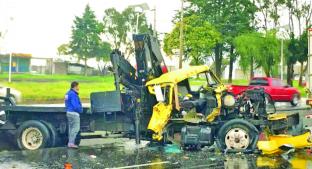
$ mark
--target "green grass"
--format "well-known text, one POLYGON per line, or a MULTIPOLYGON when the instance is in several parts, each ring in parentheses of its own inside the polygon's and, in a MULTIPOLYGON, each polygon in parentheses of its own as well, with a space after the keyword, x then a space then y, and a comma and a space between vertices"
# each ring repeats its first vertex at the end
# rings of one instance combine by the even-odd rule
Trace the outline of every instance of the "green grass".
MULTIPOLYGON (((74 81, 93 82, 104 82, 108 79, 106 78, 112 78, 112 76, 90 76, 72 75, 51 75, 33 74, 12 74, 12 81, 29 81, 50 82, 69 81, 74 81)), ((4 73, 0 74, 0 80, 3 81, 7 81, 8 79, 8 75, 7 73, 4 73)))
MULTIPOLYGON (((42 75, 20 74, 13 74, 12 79, 12 83, 7 83, 7 74, 0 74, 0 84, 19 90, 22 94, 23 99, 23 103, 63 103, 64 94, 69 90, 70 82, 75 80, 80 82, 80 97, 84 102, 88 102, 90 97, 90 93, 94 92, 103 91, 107 91, 114 90, 114 77, 110 75, 106 76, 90 76, 68 75, 42 75)), ((190 83, 197 86, 205 84, 205 79, 199 78, 201 79, 191 79, 190 83)), ((243 79, 238 80, 233 80, 232 84, 237 85, 248 85, 249 80, 243 79)), ((303 87, 298 87, 298 81, 294 81, 294 85, 300 92, 302 97, 307 97, 303 87)), ((227 84, 227 80, 222 80, 223 84, 227 84)))
POLYGON ((70 81, 77 80, 80 84, 80 98, 85 102, 89 101, 90 93, 94 92, 114 90, 114 80, 113 76, 97 76, 93 77, 93 76, 89 77, 68 75, 67 76, 63 75, 51 76, 45 75, 41 77, 47 81, 41 81, 41 82, 34 80, 29 80, 28 78, 34 79, 33 77, 37 78, 37 75, 21 75, 17 76, 20 80, 10 83, 6 82, 2 83, 3 85, 14 88, 14 89, 19 90, 22 94, 23 99, 23 103, 62 103, 64 98, 65 93, 67 92, 70 86, 70 81), (56 79, 53 78, 56 77, 56 79))

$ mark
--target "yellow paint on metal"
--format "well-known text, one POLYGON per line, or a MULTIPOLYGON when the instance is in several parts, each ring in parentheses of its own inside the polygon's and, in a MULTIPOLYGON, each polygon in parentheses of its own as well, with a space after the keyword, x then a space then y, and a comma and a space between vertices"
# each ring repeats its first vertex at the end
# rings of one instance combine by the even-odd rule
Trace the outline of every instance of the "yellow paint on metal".
POLYGON ((276 114, 272 114, 268 116, 268 120, 273 121, 278 120, 287 119, 287 116, 289 116, 285 113, 280 113, 276 114))
MULTIPOLYGON (((201 73, 205 72, 209 72, 219 84, 216 88, 211 89, 215 91, 218 103, 218 107, 214 109, 212 113, 207 117, 207 121, 211 122, 220 114, 221 106, 221 99, 222 93, 227 89, 222 83, 210 70, 208 66, 194 66, 166 73, 157 78, 150 80, 146 84, 150 93, 155 95, 154 85, 158 85, 162 88, 170 86, 169 96, 164 97, 169 97, 169 101, 165 104, 165 103, 160 102, 153 107, 153 112, 152 116, 148 125, 148 129, 154 131, 153 138, 155 140, 161 140, 162 138, 163 130, 168 122, 170 118, 171 113, 173 109, 173 102, 172 104, 173 96, 173 88, 180 82, 186 79, 201 73)), ((177 89, 175 89, 175 102, 177 110, 179 110, 178 99, 177 94, 177 89)))
POLYGON ((308 142, 310 136, 310 132, 308 132, 301 135, 296 136, 286 135, 277 135, 269 136, 269 141, 258 141, 257 145, 259 150, 261 150, 263 154, 269 154, 280 153, 283 151, 279 148, 284 145, 289 145, 295 148, 302 148, 307 147, 312 145, 309 141, 308 142))
POLYGON ((169 119, 171 114, 172 109, 172 105, 170 104, 166 105, 165 103, 161 102, 160 102, 153 107, 153 112, 152 116, 148 125, 148 129, 152 130, 154 132, 153 137, 154 140, 156 140, 160 141, 162 138, 163 130, 169 119))
POLYGON ((222 92, 223 92, 227 89, 224 85, 220 85, 215 89, 213 90, 215 91, 218 105, 217 107, 213 109, 212 113, 210 113, 207 117, 207 121, 210 122, 214 121, 215 118, 220 114, 222 103, 222 92))
POLYGON ((176 84, 186 79, 195 75, 209 70, 209 67, 204 65, 205 66, 193 66, 185 68, 170 72, 164 74, 157 78, 151 80, 146 83, 146 86, 163 84, 164 83, 171 83, 176 84))

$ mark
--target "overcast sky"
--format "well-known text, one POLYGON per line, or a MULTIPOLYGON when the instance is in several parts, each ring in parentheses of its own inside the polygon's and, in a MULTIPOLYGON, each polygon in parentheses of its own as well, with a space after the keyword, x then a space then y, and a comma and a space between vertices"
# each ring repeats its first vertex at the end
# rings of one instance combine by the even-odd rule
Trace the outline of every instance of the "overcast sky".
MULTIPOLYGON (((155 5, 157 12, 157 22, 156 27, 158 32, 163 33, 168 32, 172 29, 173 25, 171 21, 175 13, 180 7, 180 0, 109 0, 52 0, 48 1, 44 0, 0 0, 0 31, 5 36, 0 39, 0 53, 11 51, 23 53, 31 53, 36 57, 52 57, 56 55, 56 49, 61 43, 66 43, 70 40, 71 32, 71 28, 75 16, 81 16, 86 5, 89 4, 95 12, 98 19, 102 20, 105 9, 113 7, 121 11, 129 5, 132 5, 146 2, 152 10, 155 5)), ((153 23, 153 12, 146 12, 149 24, 153 23)))

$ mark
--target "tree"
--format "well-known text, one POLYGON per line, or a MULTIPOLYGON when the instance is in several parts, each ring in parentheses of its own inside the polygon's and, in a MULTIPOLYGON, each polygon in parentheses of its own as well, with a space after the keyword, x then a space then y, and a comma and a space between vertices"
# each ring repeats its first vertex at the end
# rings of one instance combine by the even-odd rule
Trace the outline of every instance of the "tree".
MULTIPOLYGON (((188 54, 188 59, 190 59, 192 65, 196 65, 203 64, 205 60, 211 53, 214 46, 221 40, 220 33, 209 23, 198 16, 193 15, 183 19, 183 24, 184 24, 183 28, 184 34, 184 53, 188 54)), ((168 55, 172 54, 172 49, 179 49, 179 36, 180 22, 178 22, 173 29, 170 34, 166 34, 164 40, 164 50, 168 55)))
POLYGON ((305 67, 304 65, 304 61, 305 63, 308 59, 308 42, 307 31, 304 31, 302 35, 299 38, 299 42, 298 40, 299 46, 298 44, 299 49, 297 49, 299 53, 297 53, 298 57, 297 56, 299 64, 300 62, 300 67, 299 84, 301 86, 303 86, 303 81, 302 83, 303 78, 302 78, 304 73, 307 69, 308 64, 307 63, 305 67))
POLYGON ((68 55, 69 53, 69 44, 62 44, 57 48, 57 52, 59 56, 62 55, 68 55))
POLYGON ((98 49, 96 56, 96 59, 98 63, 98 67, 99 71, 103 74, 105 74, 105 69, 106 71, 107 66, 106 62, 109 61, 110 61, 110 55, 112 51, 111 46, 111 44, 107 42, 101 42, 98 49), (102 66, 100 63, 102 60, 104 64, 102 66))
POLYGON ((293 82, 294 72, 294 65, 298 60, 298 53, 300 53, 300 44, 298 40, 298 39, 295 38, 294 33, 291 33, 290 40, 288 46, 287 64, 287 83, 292 86, 293 86, 293 82))
POLYGON ((258 12, 261 14, 258 16, 262 16, 262 22, 259 22, 265 24, 262 26, 261 27, 266 31, 270 29, 269 26, 270 21, 274 22, 273 23, 273 28, 277 27, 279 24, 280 14, 278 13, 280 10, 279 8, 283 6, 285 4, 285 0, 254 0, 254 4, 257 6, 258 12))
POLYGON ((85 68, 84 70, 84 74, 87 75, 87 59, 96 57, 101 41, 100 35, 103 31, 103 25, 98 22, 94 13, 91 9, 89 5, 87 5, 84 12, 82 17, 78 17, 76 16, 74 21, 74 25, 72 28, 72 35, 71 40, 69 46, 71 55, 72 54, 73 54, 84 61, 85 68))
MULTIPOLYGON (((237 36, 242 33, 251 31, 253 29, 251 26, 254 19, 254 15, 256 11, 255 5, 249 0, 215 0, 211 1, 203 0, 189 0, 191 5, 186 11, 186 16, 193 14, 199 15, 203 18, 208 22, 215 26, 217 30, 221 33, 223 41, 219 41, 214 48, 214 53, 215 67, 216 73, 220 78, 222 71, 222 63, 223 56, 227 51, 232 52, 230 55, 230 68, 233 69, 233 64, 235 60, 235 51, 233 43, 233 39, 237 36)), ((229 74, 229 79, 232 79, 232 74, 229 74)))
POLYGON ((258 64, 261 66, 267 77, 270 77, 274 75, 274 67, 278 65, 279 61, 280 53, 280 45, 279 41, 276 37, 276 31, 274 30, 270 30, 272 31, 267 31, 264 35, 260 40, 260 46, 259 51, 260 55, 257 59, 258 64))
POLYGON ((118 11, 114 8, 110 8, 105 10, 105 14, 103 20, 104 25, 105 29, 109 36, 108 37, 112 42, 113 40, 113 48, 117 49, 121 47, 123 44, 126 48, 126 53, 130 53, 133 52, 133 48, 132 41, 130 38, 132 38, 131 34, 135 33, 137 15, 139 15, 139 23, 138 28, 139 33, 144 33, 148 32, 148 28, 146 20, 146 16, 144 14, 142 15, 137 13, 132 9, 134 8, 126 8, 124 11, 120 12, 118 11))
POLYGON ((251 79, 254 75, 253 72, 255 63, 256 67, 261 67, 265 73, 267 77, 274 75, 274 66, 278 65, 279 59, 279 42, 277 38, 276 37, 275 31, 268 31, 267 33, 263 34, 256 32, 245 34, 240 36, 235 39, 235 44, 237 51, 240 55, 240 64, 244 71, 248 70, 247 69, 248 65, 250 65, 250 75, 251 79))
POLYGON ((247 33, 239 36, 235 38, 234 43, 236 49, 238 54, 240 55, 240 59, 239 62, 240 66, 245 73, 248 69, 250 72, 250 79, 254 77, 254 68, 256 57, 257 59, 260 55, 259 47, 260 45, 260 41, 258 41, 262 38, 260 33, 256 32, 251 32, 253 33, 247 33))

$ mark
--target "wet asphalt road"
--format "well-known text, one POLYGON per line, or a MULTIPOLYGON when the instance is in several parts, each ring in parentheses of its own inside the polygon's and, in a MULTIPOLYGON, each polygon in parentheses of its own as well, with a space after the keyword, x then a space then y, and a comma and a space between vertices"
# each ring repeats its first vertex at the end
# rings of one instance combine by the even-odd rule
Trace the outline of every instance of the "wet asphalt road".
POLYGON ((114 146, 94 146, 80 147, 78 150, 65 148, 52 148, 35 151, 4 151, 0 152, 0 169, 7 169, 59 169, 64 168, 64 163, 71 163, 74 169, 93 169, 122 168, 146 168, 151 169, 184 168, 188 169, 207 168, 216 169, 220 168, 233 169, 266 168, 312 168, 312 156, 305 150, 291 154, 287 156, 262 156, 256 155, 230 154, 226 155, 215 152, 209 152, 208 150, 196 151, 179 151, 179 149, 168 147, 155 147, 136 148, 132 146, 112 145, 114 146))
POLYGON ((62 169, 67 162, 73 165, 73 169, 87 169, 124 168, 147 168, 151 169, 184 168, 188 169, 207 168, 216 169, 220 168, 233 169, 266 168, 312 168, 312 156, 309 149, 297 151, 288 155, 272 156, 262 156, 258 154, 223 154, 219 152, 211 152, 207 150, 197 151, 181 151, 178 146, 143 146, 140 148, 136 147, 133 140, 125 139, 88 139, 82 140, 82 145, 78 150, 74 149, 70 149, 63 147, 43 149, 36 151, 21 151, 17 150, 12 142, 13 138, 10 138, 7 134, 0 133, 0 169, 62 169))

